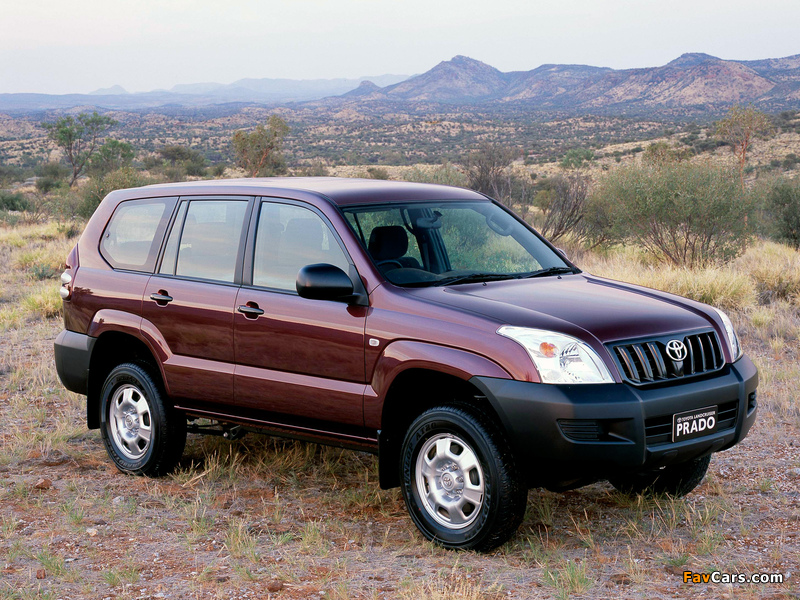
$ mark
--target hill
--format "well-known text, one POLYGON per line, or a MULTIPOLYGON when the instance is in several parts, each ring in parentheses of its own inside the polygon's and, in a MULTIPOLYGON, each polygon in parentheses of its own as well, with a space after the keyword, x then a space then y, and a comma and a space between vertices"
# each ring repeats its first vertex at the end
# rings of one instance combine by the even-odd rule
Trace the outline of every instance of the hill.
POLYGON ((461 56, 440 63, 427 72, 381 89, 375 89, 368 95, 348 95, 328 102, 355 101, 374 104, 385 101, 412 103, 475 104, 498 107, 509 104, 522 105, 536 111, 582 111, 623 114, 692 111, 717 111, 736 103, 754 103, 770 110, 800 107, 800 55, 756 61, 726 60, 700 53, 687 53, 663 66, 622 70, 582 65, 543 65, 530 71, 504 72, 472 58, 461 56))

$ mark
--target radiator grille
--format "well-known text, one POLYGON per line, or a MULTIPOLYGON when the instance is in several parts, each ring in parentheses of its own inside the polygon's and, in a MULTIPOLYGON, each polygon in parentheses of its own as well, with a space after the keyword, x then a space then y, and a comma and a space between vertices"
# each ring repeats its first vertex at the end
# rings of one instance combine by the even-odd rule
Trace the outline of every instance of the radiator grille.
POLYGON ((724 366, 724 360, 720 345, 715 332, 708 331, 687 335, 669 336, 651 340, 628 342, 611 345, 612 353, 619 367, 623 379, 636 385, 665 381, 699 375, 719 370, 724 366), (667 353, 667 344, 672 340, 682 341, 685 347, 686 355, 682 361, 676 361, 667 353))

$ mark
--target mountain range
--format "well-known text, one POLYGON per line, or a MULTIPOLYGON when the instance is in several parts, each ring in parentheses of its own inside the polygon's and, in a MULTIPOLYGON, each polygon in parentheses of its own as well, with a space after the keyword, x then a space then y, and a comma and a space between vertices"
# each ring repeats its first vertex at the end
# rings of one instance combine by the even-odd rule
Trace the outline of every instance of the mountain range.
POLYGON ((767 110, 800 108, 800 54, 783 58, 743 61, 727 60, 700 53, 687 53, 663 66, 622 70, 582 65, 546 64, 529 71, 504 72, 472 58, 461 56, 440 63, 428 71, 417 76, 385 75, 374 78, 302 80, 276 79, 243 79, 230 84, 204 83, 175 85, 172 89, 130 94, 118 85, 88 94, 55 95, 35 94, 0 94, 0 110, 6 112, 94 107, 105 109, 156 109, 166 106, 210 106, 231 103, 270 105, 293 103, 309 107, 351 105, 376 109, 387 106, 430 104, 476 106, 488 110, 511 106, 534 111, 574 111, 623 114, 692 111, 718 111, 737 103, 753 103, 767 110))
POLYGON ((535 110, 606 110, 710 107, 752 102, 772 107, 800 107, 800 55, 783 58, 752 61, 725 60, 702 53, 687 53, 661 67, 620 70, 582 65, 566 65, 546 64, 530 71, 502 72, 491 66, 462 55, 440 63, 425 73, 385 87, 379 87, 367 81, 338 100, 450 103, 481 105, 524 104, 535 110))
POLYGON ((0 111, 15 112, 68 109, 78 107, 118 110, 153 109, 163 106, 181 106, 192 107, 234 103, 259 104, 276 104, 306 101, 344 94, 368 79, 377 85, 386 86, 405 80, 409 76, 388 74, 375 77, 301 80, 265 78, 261 79, 245 78, 229 84, 211 83, 178 84, 167 90, 160 89, 146 92, 130 93, 118 85, 93 91, 88 94, 67 94, 61 95, 29 93, 0 94, 0 111))

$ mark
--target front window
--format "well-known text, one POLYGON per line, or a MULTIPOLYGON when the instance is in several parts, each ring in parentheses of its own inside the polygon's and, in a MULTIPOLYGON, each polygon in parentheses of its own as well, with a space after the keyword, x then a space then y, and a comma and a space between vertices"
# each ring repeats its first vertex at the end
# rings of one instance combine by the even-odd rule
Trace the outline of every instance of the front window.
POLYGON ((279 290, 295 292, 297 276, 300 270, 307 265, 323 263, 334 265, 347 272, 349 268, 349 261, 326 223, 313 211, 299 206, 267 201, 262 203, 256 235, 254 263, 253 268, 253 285, 279 290))
POLYGON ((443 285, 574 272, 564 259, 515 217, 491 202, 434 202, 351 207, 343 209, 349 223, 379 269, 393 283, 403 286, 443 285))

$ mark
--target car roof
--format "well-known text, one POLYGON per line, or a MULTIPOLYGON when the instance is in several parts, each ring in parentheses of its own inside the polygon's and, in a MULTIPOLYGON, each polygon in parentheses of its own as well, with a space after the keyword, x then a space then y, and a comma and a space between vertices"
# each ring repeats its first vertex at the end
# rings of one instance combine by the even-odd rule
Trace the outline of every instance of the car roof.
POLYGON ((292 192, 302 192, 314 194, 340 206, 392 202, 432 200, 437 201, 489 200, 484 194, 461 188, 433 184, 367 179, 327 177, 276 177, 270 178, 222 179, 152 185, 115 191, 113 195, 115 201, 162 196, 221 195, 292 196, 292 192))

